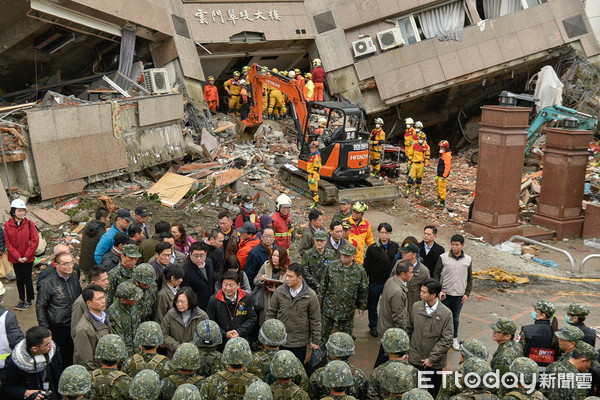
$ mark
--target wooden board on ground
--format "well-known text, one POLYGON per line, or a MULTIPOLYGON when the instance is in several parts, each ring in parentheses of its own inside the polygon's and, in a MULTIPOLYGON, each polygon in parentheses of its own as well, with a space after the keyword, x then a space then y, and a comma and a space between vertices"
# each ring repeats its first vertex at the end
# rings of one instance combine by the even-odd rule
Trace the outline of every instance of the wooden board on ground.
POLYGON ((218 133, 226 130, 233 127, 235 124, 231 122, 224 125, 213 130, 213 133, 218 133))
POLYGON ((218 173, 216 173, 212 176, 215 180, 215 187, 219 187, 230 184, 236 181, 244 175, 244 170, 240 169, 231 169, 218 173))
POLYGON ((157 193, 163 205, 170 207, 172 207, 184 197, 187 192, 191 189, 196 180, 192 178, 169 172, 162 176, 152 187, 148 189, 148 193, 152 194, 157 193))
POLYGON ((66 223, 70 221, 70 217, 60 211, 53 209, 44 209, 36 207, 29 207, 28 210, 42 221, 47 224, 52 225, 60 225, 66 223))

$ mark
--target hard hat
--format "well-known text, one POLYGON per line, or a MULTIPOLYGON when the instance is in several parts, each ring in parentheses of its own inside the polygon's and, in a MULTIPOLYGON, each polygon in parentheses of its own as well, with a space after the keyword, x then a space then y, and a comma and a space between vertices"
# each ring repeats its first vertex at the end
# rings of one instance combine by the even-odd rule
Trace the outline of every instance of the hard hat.
POLYGON ((202 398, 200 394, 199 390, 195 385, 188 383, 184 383, 177 387, 173 396, 171 400, 201 400, 202 398))
POLYGON ((290 197, 284 194, 278 196, 275 204, 277 212, 282 206, 286 206, 291 207, 291 204, 292 202, 290 197))
POLYGON ((268 384, 262 381, 256 381, 250 385, 247 389, 244 396, 244 400, 273 400, 273 394, 268 384))
POLYGON ((291 70, 290 70, 287 75, 288 77, 293 78, 297 75, 296 74, 295 71, 291 70))
POLYGON ((61 375, 58 388, 59 393, 64 396, 75 397, 82 396, 86 394, 90 391, 92 384, 91 376, 83 366, 79 365, 72 365, 65 369, 61 375))
POLYGON ((388 328, 385 332, 382 338, 381 343, 383 348, 385 352, 390 353, 399 353, 408 351, 410 341, 407 333, 403 330, 399 328, 388 328))
POLYGON ((487 347, 480 341, 476 339, 469 339, 460 343, 460 352, 463 357, 465 361, 473 357, 479 358, 483 360, 487 360, 489 356, 489 351, 487 347))
POLYGON ((240 81, 240 85, 246 85, 246 80, 245 79, 241 79, 240 81))
POLYGON ((319 142, 315 140, 316 141, 312 141, 309 145, 311 147, 319 147, 319 142))
POLYGON ((221 357, 221 359, 225 364, 232 365, 249 365, 253 358, 252 353, 250 347, 248 343, 245 338, 239 337, 234 337, 227 342, 221 357))
POLYGON ((331 334, 326 343, 326 349, 328 354, 335 357, 349 357, 355 353, 355 346, 354 341, 350 335, 346 333, 342 332, 336 332, 331 334))
POLYGON ((313 66, 320 66, 321 64, 321 60, 319 58, 315 58, 313 61, 313 66))
POLYGON ((248 72, 250 68, 251 67, 245 66, 242 68, 242 72, 248 72))
POLYGON ((209 76, 208 79, 208 81, 212 81, 210 80, 214 81, 215 80, 213 76, 209 76))
POLYGON ((423 123, 420 121, 418 121, 414 123, 415 128, 423 128, 423 123))
POLYGON ((375 124, 378 124, 383 125, 384 123, 383 119, 381 118, 376 118, 375 120, 375 124))
POLYGON ((153 266, 147 263, 143 263, 134 267, 132 279, 135 281, 145 285, 152 284, 156 279, 156 273, 153 266))
POLYGON ((109 334, 100 338, 96 346, 95 353, 95 358, 98 360, 115 361, 119 361, 124 359, 128 357, 127 350, 125 344, 123 340, 120 335, 114 334, 109 334))
POLYGON ((161 382, 158 373, 149 369, 144 369, 136 374, 131 381, 128 390, 130 398, 134 400, 153 400, 159 397, 161 390, 161 382))
POLYGON ((198 347, 210 347, 218 345, 222 343, 222 338, 219 327, 217 323, 211 320, 206 319, 206 320, 200 322, 196 327, 193 339, 193 343, 198 347))
POLYGON ((301 70, 297 68, 293 70, 295 71, 294 72, 298 75, 302 74, 301 73, 301 70))
POLYGON ((406 118, 405 120, 405 124, 409 124, 412 125, 414 124, 414 120, 413 119, 409 117, 410 118, 406 118))
POLYGON ((280 70, 280 74, 284 76, 287 76, 288 74, 286 70, 282 70, 281 72, 280 70))
POLYGON ((293 377, 298 374, 298 365, 296 356, 290 351, 286 350, 281 350, 276 353, 271 362, 270 367, 270 371, 272 375, 276 378, 284 379, 293 377))
POLYGON ((192 343, 183 343, 177 349, 173 356, 171 363, 177 369, 185 370, 187 371, 196 370, 200 367, 201 363, 200 355, 197 347, 192 343))
POLYGON ((391 362, 384 369, 381 382, 384 389, 390 393, 397 394, 401 394, 409 390, 414 388, 414 384, 412 376, 412 370, 410 366, 401 362, 391 362))
POLYGON ((354 210, 358 212, 363 213, 368 209, 368 207, 365 203, 361 201, 356 201, 352 207, 352 210, 354 210))
POLYGON ((137 329, 134 338, 134 343, 138 346, 144 346, 155 347, 159 346, 163 344, 164 338, 163 333, 161 327, 157 322, 151 321, 146 321, 141 324, 137 329))
POLYGON ((326 127, 327 123, 327 118, 323 117, 320 117, 318 121, 320 126, 322 127, 326 127))
POLYGON ((434 400, 434 398, 425 389, 414 388, 404 393, 402 397, 403 400, 434 400))
MULTIPOLYGON (((470 358, 462 364, 461 369, 463 376, 465 376, 471 373, 475 374, 482 378, 488 373, 492 371, 490 364, 488 362, 477 357, 470 358)), ((480 380, 483 381, 483 379, 480 380)))
POLYGON ((448 149, 449 147, 449 142, 447 140, 443 140, 439 142, 438 145, 441 148, 448 149))
POLYGON ((322 382, 325 387, 331 388, 342 387, 346 387, 350 386, 354 384, 354 380, 351 369, 345 362, 338 360, 333 360, 327 364, 324 370, 323 375, 322 382))
POLYGON ((278 69, 274 68, 272 70, 273 73, 279 73, 278 69))
POLYGON ((21 199, 16 199, 12 201, 10 206, 11 208, 20 209, 26 209, 26 207, 25 202, 21 199))
POLYGON ((240 76, 240 72, 238 71, 234 71, 233 74, 234 78, 236 76, 240 76))
POLYGON ((286 343, 287 335, 285 326, 280 320, 274 319, 270 319, 265 321, 260 329, 258 338, 261 343, 266 345, 275 347, 283 345, 286 343))
POLYGON ((526 357, 518 357, 512 361, 509 368, 512 373, 518 374, 518 376, 522 376, 524 383, 530 383, 537 379, 539 372, 539 368, 537 364, 532 360, 526 357))
POLYGON ((305 76, 306 79, 312 79, 312 74, 310 73, 306 73, 305 76))

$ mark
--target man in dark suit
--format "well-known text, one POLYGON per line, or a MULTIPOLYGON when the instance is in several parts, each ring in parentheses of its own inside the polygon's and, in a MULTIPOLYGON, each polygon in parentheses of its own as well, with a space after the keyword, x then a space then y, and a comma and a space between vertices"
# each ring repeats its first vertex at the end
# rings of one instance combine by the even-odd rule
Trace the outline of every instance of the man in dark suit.
POLYGON ((184 267, 184 277, 181 286, 190 286, 195 293, 198 299, 198 306, 206 312, 209 299, 215 293, 214 272, 214 268, 212 260, 206 257, 210 248, 205 242, 196 242, 191 245, 188 259, 184 267))
POLYGON ((430 272, 430 276, 433 276, 433 273, 440 255, 445 253, 445 248, 435 242, 437 235, 437 228, 433 225, 428 225, 424 227, 423 240, 419 244, 420 249, 419 254, 422 260, 422 264, 428 268, 430 272))

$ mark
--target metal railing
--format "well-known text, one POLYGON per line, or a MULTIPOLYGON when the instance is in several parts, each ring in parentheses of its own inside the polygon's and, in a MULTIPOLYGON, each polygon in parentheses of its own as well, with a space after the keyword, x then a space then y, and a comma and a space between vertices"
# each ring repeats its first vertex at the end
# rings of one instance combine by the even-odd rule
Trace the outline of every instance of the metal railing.
POLYGON ((584 265, 589 259, 596 258, 600 258, 600 254, 591 254, 587 256, 581 261, 579 272, 580 273, 582 273, 584 266, 584 265))
MULTIPOLYGON (((555 251, 559 252, 563 254, 568 258, 571 265, 571 273, 573 273, 575 268, 575 262, 573 258, 570 253, 565 250, 528 238, 518 235, 514 235, 507 240, 510 242, 516 239, 524 242, 537 245, 555 251)), ((579 272, 580 273, 582 272, 583 262, 582 263, 579 272)), ((590 257, 589 255, 586 259, 590 257)))

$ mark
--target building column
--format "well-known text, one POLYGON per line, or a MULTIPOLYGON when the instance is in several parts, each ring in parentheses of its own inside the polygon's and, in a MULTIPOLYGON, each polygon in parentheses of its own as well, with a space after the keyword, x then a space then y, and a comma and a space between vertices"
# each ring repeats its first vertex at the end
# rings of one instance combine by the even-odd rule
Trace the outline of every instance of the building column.
POLYGON ((531 219, 532 223, 554 230, 558 239, 569 238, 579 238, 582 234, 584 219, 582 215, 582 202, 584 194, 585 175, 588 158, 588 148, 591 137, 591 131, 561 128, 546 128, 546 146, 543 159, 543 172, 541 190, 536 214, 531 219))
POLYGON ((498 106, 482 106, 482 112, 481 127, 479 133, 479 154, 475 198, 473 207, 472 218, 464 227, 467 231, 476 236, 481 236, 489 243, 493 245, 503 242, 514 235, 521 234, 521 229, 519 225, 519 207, 520 191, 529 116, 532 108, 526 107, 498 106))

